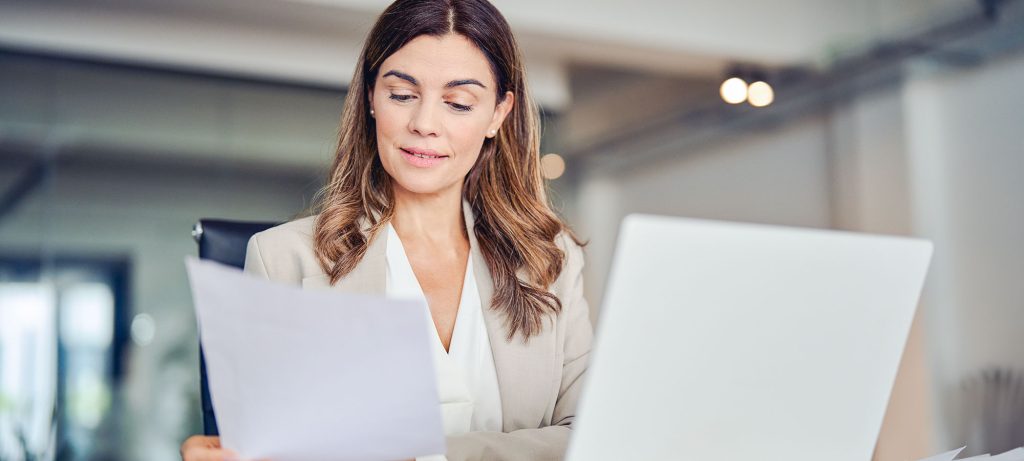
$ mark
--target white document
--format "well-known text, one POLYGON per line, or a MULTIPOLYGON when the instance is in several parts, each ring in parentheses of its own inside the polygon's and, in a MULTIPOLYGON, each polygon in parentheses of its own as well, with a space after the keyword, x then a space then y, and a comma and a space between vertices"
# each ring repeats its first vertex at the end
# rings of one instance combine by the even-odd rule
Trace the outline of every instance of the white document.
POLYGON ((967 447, 962 447, 957 449, 936 455, 920 460, 921 461, 953 461, 958 454, 967 447))
POLYGON ((989 457, 989 461, 1024 461, 1024 448, 1017 448, 998 455, 995 455, 990 458, 989 457))
POLYGON ((223 445, 238 452, 243 458, 288 461, 399 460, 446 452, 429 339, 425 306, 421 302, 342 294, 326 290, 308 290, 258 279, 229 266, 188 257, 186 261, 206 361, 208 382, 223 445))
MULTIPOLYGON (((992 461, 1024 461, 1024 448, 1018 448, 996 455, 985 454, 974 456, 967 458, 961 458, 955 460, 957 461, 979 460, 992 461)), ((959 453, 963 451, 966 447, 961 448, 919 460, 920 461, 953 461, 959 453)))
POLYGON ((983 459, 986 461, 1024 461, 1024 448, 1018 448, 996 455, 990 455, 988 454, 975 456, 968 458, 957 459, 957 461, 979 460, 983 459))
MULTIPOLYGON (((985 454, 974 456, 967 458, 961 458, 955 460, 957 461, 979 460, 994 461, 1024 461, 1024 448, 1018 448, 996 455, 985 454)), ((956 456, 967 447, 961 447, 961 448, 940 454, 920 460, 921 461, 953 461, 956 456)))

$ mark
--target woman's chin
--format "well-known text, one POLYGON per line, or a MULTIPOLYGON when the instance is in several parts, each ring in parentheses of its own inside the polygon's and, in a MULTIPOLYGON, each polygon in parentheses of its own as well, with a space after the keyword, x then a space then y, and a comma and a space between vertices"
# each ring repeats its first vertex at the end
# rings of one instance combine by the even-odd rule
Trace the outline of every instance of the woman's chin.
POLYGON ((438 195, 457 186, 458 185, 440 181, 435 178, 403 178, 395 181, 395 185, 408 193, 419 195, 438 195))

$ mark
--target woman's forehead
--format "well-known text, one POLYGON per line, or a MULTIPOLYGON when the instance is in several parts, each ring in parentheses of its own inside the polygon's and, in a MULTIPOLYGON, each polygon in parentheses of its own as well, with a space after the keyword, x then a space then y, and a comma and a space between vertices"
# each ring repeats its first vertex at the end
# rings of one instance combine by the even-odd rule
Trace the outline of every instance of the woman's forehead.
POLYGON ((386 59, 383 63, 378 74, 382 78, 391 74, 386 80, 408 81, 404 78, 397 78, 394 74, 412 77, 418 85, 428 87, 442 87, 454 81, 469 80, 476 80, 491 89, 494 83, 489 63, 486 57, 473 42, 461 35, 449 34, 441 37, 422 35, 412 40, 386 59))

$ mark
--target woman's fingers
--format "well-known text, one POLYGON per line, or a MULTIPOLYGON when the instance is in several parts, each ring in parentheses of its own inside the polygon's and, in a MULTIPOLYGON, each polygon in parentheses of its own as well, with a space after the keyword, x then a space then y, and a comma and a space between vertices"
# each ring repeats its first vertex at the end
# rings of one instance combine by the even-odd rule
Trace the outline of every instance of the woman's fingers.
POLYGON ((229 461, 238 459, 237 453, 221 447, 219 437, 213 436, 202 436, 196 435, 186 439, 181 448, 181 454, 183 461, 229 461))

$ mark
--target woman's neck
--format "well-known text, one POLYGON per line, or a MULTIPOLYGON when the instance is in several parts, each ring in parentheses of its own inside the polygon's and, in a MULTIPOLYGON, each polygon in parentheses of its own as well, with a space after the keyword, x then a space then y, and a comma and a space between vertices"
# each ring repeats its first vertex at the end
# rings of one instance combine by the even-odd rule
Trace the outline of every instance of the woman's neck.
POLYGON ((395 207, 391 223, 403 243, 426 244, 433 246, 452 247, 453 243, 467 241, 466 229, 463 218, 461 185, 437 194, 419 194, 410 192, 393 183, 395 207))

